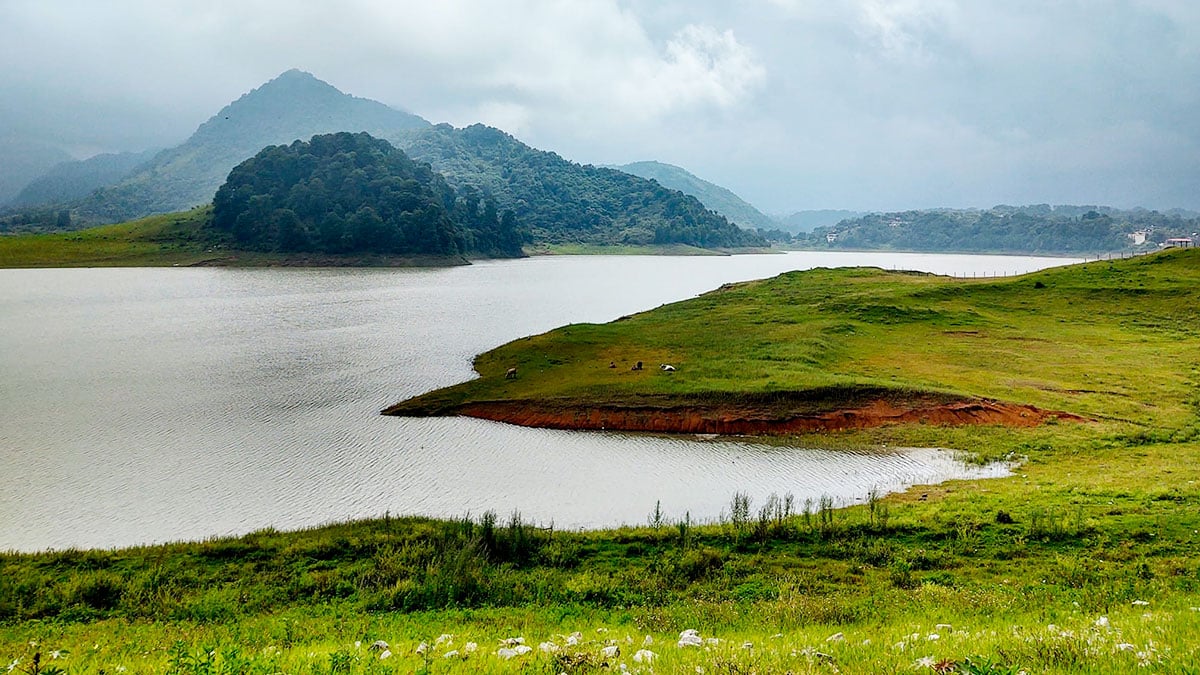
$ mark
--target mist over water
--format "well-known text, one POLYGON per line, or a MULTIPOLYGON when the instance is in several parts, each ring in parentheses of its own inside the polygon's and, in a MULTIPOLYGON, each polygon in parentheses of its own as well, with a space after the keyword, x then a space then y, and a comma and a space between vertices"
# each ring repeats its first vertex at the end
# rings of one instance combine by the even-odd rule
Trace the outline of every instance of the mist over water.
POLYGON ((292 528, 389 513, 455 516, 491 509, 569 528, 643 523, 658 499, 670 517, 717 518, 735 491, 748 492, 760 504, 769 493, 852 501, 871 490, 1002 472, 1000 467, 966 467, 944 452, 919 448, 876 454, 775 447, 749 441, 528 429, 465 418, 402 419, 379 416, 378 410, 398 400, 473 377, 472 356, 510 340, 572 322, 602 322, 698 294, 725 283, 818 266, 866 265, 964 275, 1019 273, 1075 260, 1020 257, 862 253, 794 253, 735 257, 560 257, 490 262, 447 269, 158 269, 0 270, 0 549, 107 547, 235 534, 265 527, 292 528))

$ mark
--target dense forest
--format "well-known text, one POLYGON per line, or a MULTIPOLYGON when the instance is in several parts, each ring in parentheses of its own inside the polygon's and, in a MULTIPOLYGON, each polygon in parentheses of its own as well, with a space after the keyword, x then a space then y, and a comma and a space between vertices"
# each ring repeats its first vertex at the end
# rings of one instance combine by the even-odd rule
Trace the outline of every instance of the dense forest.
POLYGON ((309 141, 269 147, 234 168, 215 195, 212 227, 231 234, 239 246, 251 250, 337 254, 364 252, 400 255, 450 255, 479 254, 501 256, 521 256, 521 237, 512 211, 501 212, 493 199, 474 189, 455 190, 427 164, 412 161, 404 152, 367 133, 340 133, 315 136, 309 141))
POLYGON ((1016 207, 1003 205, 984 210, 941 209, 869 214, 817 229, 809 235, 798 235, 798 242, 822 248, 847 249, 889 249, 927 251, 1062 253, 1089 253, 1153 247, 1171 237, 1190 236, 1200 229, 1200 216, 1185 212, 1164 213, 1142 209, 1124 210, 1095 206, 1059 206, 1039 205, 1016 207))
POLYGON ((459 188, 469 186, 495 196, 501 207, 513 210, 520 223, 528 229, 534 242, 551 244, 576 243, 607 245, 684 244, 708 248, 755 246, 764 245, 766 241, 756 233, 740 229, 720 215, 708 209, 694 197, 622 171, 573 163, 554 153, 536 150, 495 128, 479 125, 458 129, 444 124, 398 136, 397 141, 413 158, 428 162, 459 188))

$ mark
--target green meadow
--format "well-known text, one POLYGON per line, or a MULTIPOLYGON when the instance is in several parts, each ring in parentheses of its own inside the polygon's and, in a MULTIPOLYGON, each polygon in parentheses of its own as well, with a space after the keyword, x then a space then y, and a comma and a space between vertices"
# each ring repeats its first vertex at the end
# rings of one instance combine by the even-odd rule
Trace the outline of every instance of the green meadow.
POLYGON ((481 379, 400 404, 402 414, 432 414, 475 402, 514 401, 570 406, 652 399, 664 407, 703 399, 746 408, 785 400, 805 410, 835 409, 871 391, 894 397, 988 398, 1070 413, 1086 421, 1055 420, 1035 427, 911 424, 805 435, 778 442, 829 447, 935 446, 958 449, 976 461, 1011 461, 1009 477, 923 486, 838 509, 830 501, 733 495, 720 521, 703 523, 667 504, 646 504, 647 521, 607 531, 564 531, 511 514, 475 514, 452 520, 389 517, 291 532, 261 531, 241 537, 103 551, 62 551, 0 555, 0 659, 15 672, 196 673, 1006 673, 1200 673, 1200 252, 1180 250, 1135 259, 1077 265, 1004 280, 962 280, 870 270, 818 270, 741 284, 604 325, 569 326, 503 346, 477 358, 481 379))

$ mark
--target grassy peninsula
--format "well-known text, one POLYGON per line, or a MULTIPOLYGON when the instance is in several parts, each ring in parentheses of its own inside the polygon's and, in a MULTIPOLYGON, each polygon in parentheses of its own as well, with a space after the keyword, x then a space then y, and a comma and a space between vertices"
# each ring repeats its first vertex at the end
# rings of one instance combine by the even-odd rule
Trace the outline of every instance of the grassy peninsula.
POLYGON ((242 537, 118 550, 0 555, 0 658, 29 673, 34 659, 67 672, 188 673, 604 673, 1059 673, 1196 672, 1200 667, 1200 454, 1199 251, 1178 250, 1149 257, 1060 268, 1009 280, 969 281, 868 270, 818 270, 738 285, 602 326, 571 326, 519 341, 479 357, 480 380, 402 403, 399 413, 433 414, 501 403, 570 412, 581 405, 650 407, 669 419, 680 407, 772 416, 820 415, 870 406, 1002 404, 1058 413, 1033 423, 940 424, 938 418, 806 433, 800 440, 837 446, 934 445, 1022 461, 1010 478, 926 486, 840 510, 825 501, 797 503, 784 496, 756 501, 734 494, 722 522, 700 525, 668 504, 649 505, 646 524, 599 532, 566 532, 493 513, 450 521, 386 518, 285 533, 267 530, 242 537))

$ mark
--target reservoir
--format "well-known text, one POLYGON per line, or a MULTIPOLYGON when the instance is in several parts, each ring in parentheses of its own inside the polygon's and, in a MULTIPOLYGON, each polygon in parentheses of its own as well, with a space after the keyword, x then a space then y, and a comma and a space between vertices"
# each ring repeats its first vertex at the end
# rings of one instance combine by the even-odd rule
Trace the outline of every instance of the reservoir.
POLYGON ((669 518, 715 519, 726 509, 734 492, 748 493, 759 506, 770 493, 794 493, 797 504, 827 496, 845 504, 869 492, 955 478, 995 475, 1004 468, 965 466, 943 451, 923 449, 860 453, 782 447, 744 440, 537 430, 465 418, 410 419, 380 416, 378 410, 404 398, 472 378, 471 357, 502 343, 569 323, 604 322, 740 281, 808 268, 862 265, 969 276, 1023 273, 1077 259, 886 253, 795 252, 777 255, 690 257, 624 256, 545 257, 433 269, 267 269, 179 268, 0 270, 0 550, 120 546, 246 533, 264 527, 288 529, 380 515, 462 516, 494 509, 503 519, 514 510, 540 524, 570 529, 644 523, 658 501, 669 518))

